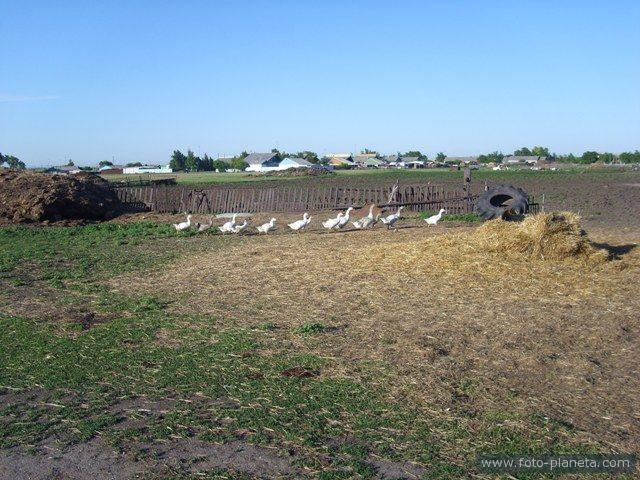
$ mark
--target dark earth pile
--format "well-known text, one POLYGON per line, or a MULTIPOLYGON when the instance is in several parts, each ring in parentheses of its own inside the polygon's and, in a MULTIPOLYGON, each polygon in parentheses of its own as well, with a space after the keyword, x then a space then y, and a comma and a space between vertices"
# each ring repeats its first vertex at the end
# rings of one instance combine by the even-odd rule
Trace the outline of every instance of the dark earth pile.
POLYGON ((0 219, 6 222, 19 223, 73 220, 104 220, 112 218, 119 212, 121 205, 115 193, 108 187, 108 182, 96 175, 86 173, 70 176, 44 174, 21 170, 0 170, 0 219))

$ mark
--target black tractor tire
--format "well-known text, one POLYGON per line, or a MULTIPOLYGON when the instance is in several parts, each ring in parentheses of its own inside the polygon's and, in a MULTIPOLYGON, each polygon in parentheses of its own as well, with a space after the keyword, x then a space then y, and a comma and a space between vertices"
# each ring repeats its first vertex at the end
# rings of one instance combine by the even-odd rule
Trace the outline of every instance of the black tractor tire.
POLYGON ((521 219, 524 214, 528 212, 529 207, 527 194, 522 189, 512 186, 500 185, 487 190, 484 194, 479 197, 475 205, 474 211, 485 220, 500 218, 511 220, 521 219))

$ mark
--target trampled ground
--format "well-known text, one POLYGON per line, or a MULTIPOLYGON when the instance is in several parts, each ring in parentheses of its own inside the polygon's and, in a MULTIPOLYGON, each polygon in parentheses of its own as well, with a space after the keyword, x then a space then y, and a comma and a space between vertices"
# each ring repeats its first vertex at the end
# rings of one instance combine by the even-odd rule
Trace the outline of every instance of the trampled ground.
MULTIPOLYGON (((140 222, 68 228, 0 229, 2 257, 0 384, 1 422, 0 477, 86 478, 94 468, 104 477, 127 478, 140 473, 155 478, 211 477, 426 478, 489 477, 476 469, 473 458, 480 453, 636 452, 640 437, 640 421, 634 408, 640 386, 640 365, 637 285, 640 278, 639 228, 632 222, 619 229, 594 224, 589 234, 616 258, 604 264, 524 258, 514 253, 487 253, 475 247, 474 226, 442 224, 438 227, 359 232, 284 234, 240 237, 176 235, 168 226, 140 222)), ((418 219, 405 221, 405 226, 420 225, 418 219)))

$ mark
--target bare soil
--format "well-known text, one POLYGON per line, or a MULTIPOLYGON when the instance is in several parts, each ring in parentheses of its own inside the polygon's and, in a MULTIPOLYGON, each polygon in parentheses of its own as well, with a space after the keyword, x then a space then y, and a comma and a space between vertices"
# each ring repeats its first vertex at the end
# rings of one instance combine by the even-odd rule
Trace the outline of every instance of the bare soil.
POLYGON ((633 172, 622 174, 590 173, 588 172, 562 176, 523 176, 509 183, 522 189, 541 203, 544 195, 544 204, 546 211, 571 211, 581 216, 585 226, 602 226, 620 228, 636 227, 640 226, 640 188, 637 183, 629 182, 631 178, 640 178, 640 174, 633 172))
MULTIPOLYGON (((0 479, 25 480, 71 479, 76 480, 94 479, 126 480, 145 475, 155 478, 172 478, 178 476, 203 474, 217 470, 244 474, 252 478, 299 478, 313 476, 313 472, 295 466, 299 456, 291 448, 286 455, 273 449, 252 444, 242 439, 242 432, 237 432, 238 439, 223 443, 213 443, 191 438, 174 438, 168 441, 150 443, 141 441, 139 437, 117 450, 100 436, 95 437, 86 442, 65 445, 62 439, 50 437, 28 450, 22 447, 0 450, 0 479)), ((147 431, 150 423, 181 408, 179 401, 169 398, 154 400, 143 398, 135 398, 122 401, 108 407, 109 412, 118 415, 116 430, 137 429, 141 432, 147 431)), ((33 408, 62 407, 61 402, 68 404, 81 401, 75 397, 54 401, 54 393, 45 389, 38 388, 24 391, 0 390, 0 400, 4 406, 29 403, 33 408)), ((378 479, 408 479, 421 478, 426 469, 407 461, 394 462, 371 456, 368 461, 378 479)), ((221 397, 213 401, 228 408, 241 408, 240 404, 229 398, 221 397)), ((335 447, 350 440, 336 439, 335 447)), ((207 401, 196 397, 188 402, 207 401)))

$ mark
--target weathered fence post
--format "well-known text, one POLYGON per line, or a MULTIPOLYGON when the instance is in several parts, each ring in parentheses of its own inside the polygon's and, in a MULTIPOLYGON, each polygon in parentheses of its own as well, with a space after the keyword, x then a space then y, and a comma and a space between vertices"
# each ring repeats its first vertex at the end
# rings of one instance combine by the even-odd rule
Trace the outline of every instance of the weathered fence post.
POLYGON ((468 167, 464 169, 464 175, 463 190, 466 196, 466 207, 467 213, 471 211, 472 202, 471 185, 471 168, 468 167))

